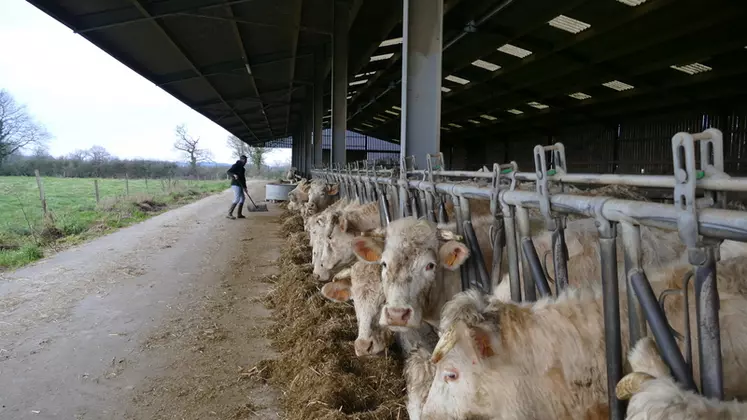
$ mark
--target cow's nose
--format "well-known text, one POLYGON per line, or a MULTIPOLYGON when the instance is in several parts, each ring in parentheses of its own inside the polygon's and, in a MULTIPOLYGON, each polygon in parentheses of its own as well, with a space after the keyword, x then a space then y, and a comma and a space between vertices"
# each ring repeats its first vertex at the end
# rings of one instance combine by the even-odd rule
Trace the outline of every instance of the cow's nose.
POLYGON ((390 325, 399 326, 406 326, 409 319, 411 315, 411 309, 407 308, 386 308, 386 315, 390 325))
POLYGON ((355 352, 356 356, 370 355, 373 348, 373 340, 365 339, 361 338, 356 339, 354 344, 355 352))

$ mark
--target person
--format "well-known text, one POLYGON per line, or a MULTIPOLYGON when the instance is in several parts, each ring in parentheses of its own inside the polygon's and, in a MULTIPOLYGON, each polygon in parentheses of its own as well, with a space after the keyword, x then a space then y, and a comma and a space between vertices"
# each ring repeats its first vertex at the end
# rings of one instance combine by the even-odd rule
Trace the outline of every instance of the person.
POLYGON ((245 192, 248 196, 245 174, 245 166, 247 162, 247 156, 241 155, 239 160, 234 163, 227 172, 231 177, 231 188, 234 194, 234 198, 228 213, 227 218, 232 219, 241 218, 245 218, 242 213, 245 198, 244 196, 245 192), (233 211, 238 205, 237 217, 233 217, 233 211))

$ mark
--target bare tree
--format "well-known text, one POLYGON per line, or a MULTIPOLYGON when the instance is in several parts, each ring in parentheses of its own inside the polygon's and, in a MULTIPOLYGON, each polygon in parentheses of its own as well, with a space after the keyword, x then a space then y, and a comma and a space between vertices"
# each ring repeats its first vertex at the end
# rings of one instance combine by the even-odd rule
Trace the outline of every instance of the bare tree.
POLYGON ((36 158, 50 158, 52 157, 48 146, 44 144, 38 144, 36 145, 35 145, 32 152, 32 156, 36 158))
POLYGON ((258 175, 260 174, 266 155, 269 151, 269 149, 265 147, 249 146, 248 156, 248 160, 256 169, 258 175))
POLYGON ((249 156, 249 145, 237 137, 232 135, 226 139, 226 144, 232 152, 232 156, 238 160, 242 155, 249 156))
POLYGON ((93 145, 86 153, 95 171, 96 177, 101 177, 103 172, 103 168, 106 163, 112 159, 112 155, 103 147, 98 145, 93 145))
POLYGON ((190 166, 191 172, 193 175, 197 175, 197 163, 208 162, 212 160, 212 154, 209 150, 199 148, 200 137, 194 138, 189 134, 185 124, 181 124, 176 127, 175 131, 177 139, 176 140, 173 147, 183 154, 190 166))
POLYGON ((89 156, 89 151, 85 150, 77 149, 76 150, 72 152, 67 155, 67 158, 71 160, 81 161, 86 160, 89 156))
POLYGON ((96 164, 101 164, 111 160, 112 156, 103 146, 95 145, 88 150, 88 151, 84 152, 86 157, 90 158, 90 161, 96 164))
POLYGON ((11 94, 5 90, 0 90, 0 162, 11 155, 32 146, 38 145, 42 145, 51 137, 43 125, 34 120, 27 110, 25 106, 17 103, 11 94))

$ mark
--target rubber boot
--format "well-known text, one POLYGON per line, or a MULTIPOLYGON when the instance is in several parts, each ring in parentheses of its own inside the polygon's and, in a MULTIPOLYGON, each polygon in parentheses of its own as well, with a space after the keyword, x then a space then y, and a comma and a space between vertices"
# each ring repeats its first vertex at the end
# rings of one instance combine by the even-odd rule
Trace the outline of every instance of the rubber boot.
POLYGON ((242 212, 244 204, 245 203, 239 203, 237 210, 237 218, 240 219, 245 218, 245 216, 243 216, 242 212))
POLYGON ((235 219, 234 215, 233 217, 233 212, 237 205, 236 203, 232 203, 231 207, 230 208, 227 216, 225 216, 229 219, 235 219))

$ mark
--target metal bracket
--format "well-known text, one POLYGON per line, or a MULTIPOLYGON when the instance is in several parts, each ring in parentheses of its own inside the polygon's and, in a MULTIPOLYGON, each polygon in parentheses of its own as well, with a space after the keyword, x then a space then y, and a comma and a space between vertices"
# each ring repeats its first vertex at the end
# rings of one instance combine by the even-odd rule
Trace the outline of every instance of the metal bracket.
POLYGON ((439 171, 444 169, 444 158, 443 153, 439 152, 433 155, 427 153, 426 158, 427 165, 426 176, 427 180, 431 185, 427 189, 430 194, 435 198, 436 205, 440 202, 440 198, 436 192, 435 183, 435 179, 433 173, 435 171, 439 171))
MULTIPOLYGON (((701 265, 707 261, 705 246, 713 246, 718 250, 718 241, 703 241, 699 239, 698 222, 698 208, 696 194, 697 180, 709 174, 718 176, 723 174, 724 165, 723 154, 723 137, 721 131, 712 128, 700 133, 691 134, 684 132, 679 132, 672 137, 672 145, 675 183, 674 188, 674 204, 677 211, 679 236, 688 248, 688 257, 690 264, 701 265), (696 140, 700 142, 700 170, 696 167, 695 144, 696 140)), ((711 195, 715 202, 723 206, 725 202, 725 194, 716 192, 706 192, 706 195, 711 195)))
POLYGON ((417 170, 417 167, 416 156, 414 155, 410 156, 405 157, 405 170, 408 172, 417 170))
POLYGON ((566 174, 566 161, 564 145, 560 142, 553 145, 547 146, 536 145, 534 149, 535 172, 537 177, 536 188, 540 206, 540 210, 545 220, 546 229, 553 231, 557 229, 556 219, 552 215, 550 209, 550 196, 548 182, 548 177, 556 173, 566 174), (553 170, 548 170, 545 151, 552 151, 553 155, 553 170))
POLYGON ((609 197, 598 197, 594 199, 594 213, 595 225, 598 229, 600 238, 604 238, 611 239, 616 238, 616 224, 611 222, 603 216, 603 211, 602 211, 604 203, 610 199, 609 197))

